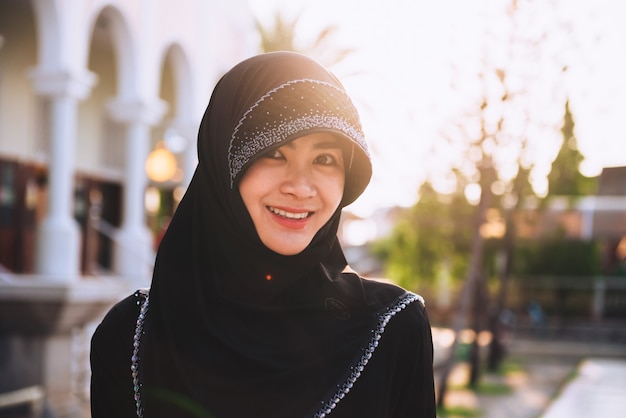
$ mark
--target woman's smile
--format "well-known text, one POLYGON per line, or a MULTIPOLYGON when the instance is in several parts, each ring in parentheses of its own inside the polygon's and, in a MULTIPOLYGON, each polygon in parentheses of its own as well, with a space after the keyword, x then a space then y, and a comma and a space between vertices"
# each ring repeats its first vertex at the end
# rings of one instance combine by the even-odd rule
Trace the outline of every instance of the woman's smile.
POLYGON ((279 219, 285 218, 291 220, 303 220, 307 218, 315 212, 306 211, 290 210, 286 210, 280 209, 276 207, 268 206, 268 210, 279 217, 279 219))
POLYGON ((276 223, 282 227, 295 230, 301 230, 307 227, 310 222, 310 215, 313 213, 308 211, 286 210, 280 209, 273 207, 268 207, 270 215, 276 223))

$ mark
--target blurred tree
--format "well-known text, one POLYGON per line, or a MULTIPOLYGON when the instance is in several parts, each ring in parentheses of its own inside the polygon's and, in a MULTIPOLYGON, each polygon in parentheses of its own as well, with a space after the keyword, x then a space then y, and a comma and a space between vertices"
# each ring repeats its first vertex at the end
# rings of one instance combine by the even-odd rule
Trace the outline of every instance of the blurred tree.
MULTIPOLYGON (((531 183, 535 169, 534 164, 538 155, 533 153, 533 142, 546 141, 555 127, 536 112, 532 99, 534 83, 533 70, 542 54, 541 46, 559 31, 524 31, 525 23, 532 21, 533 2, 512 1, 506 8, 507 26, 510 30, 508 37, 486 36, 485 53, 478 75, 483 88, 475 106, 443 135, 454 145, 446 145, 445 150, 460 149, 465 157, 457 158, 456 172, 465 175, 456 181, 460 187, 479 186, 480 198, 476 211, 476 228, 465 286, 458 304, 457 319, 454 326, 457 335, 466 322, 471 305, 476 307, 474 318, 482 314, 477 308, 491 305, 490 326, 492 341, 489 359, 489 366, 496 369, 503 355, 501 313, 506 305, 506 292, 515 248, 516 232, 512 214, 523 205, 524 199, 534 193, 531 183), (499 292, 496 300, 489 304, 483 301, 477 306, 474 295, 482 294, 485 276, 483 271, 485 243, 483 235, 487 211, 495 208, 502 214, 506 225, 505 234, 501 238, 501 260, 497 273, 499 280, 499 292), (506 59, 501 58, 502 51, 506 51, 506 59), (493 45, 496 39, 501 40, 501 44, 493 45)), ((560 134, 564 137, 564 146, 553 166, 550 182, 551 194, 558 190, 587 194, 594 184, 580 174, 579 167, 582 157, 576 147, 573 121, 568 102, 560 134)), ((449 359, 444 365, 440 382, 438 403, 441 407, 445 398, 447 378, 455 357, 456 338, 449 359)), ((478 345, 475 340, 470 358, 471 364, 470 385, 477 383, 479 367, 478 345)), ((557 77, 561 77, 568 67, 559 61, 561 55, 550 50, 548 59, 557 77)), ((567 33, 567 24, 555 26, 566 31, 562 35, 567 33)), ((481 324, 474 321, 475 331, 480 331, 481 324)))
POLYGON ((278 11, 274 15, 272 25, 264 26, 257 18, 256 23, 256 27, 260 37, 260 47, 262 52, 285 51, 290 51, 299 52, 310 56, 318 60, 325 65, 330 67, 341 62, 349 55, 355 51, 351 48, 339 48, 333 40, 333 37, 337 34, 338 27, 333 25, 322 28, 315 38, 310 43, 303 45, 297 45, 297 28, 300 16, 298 15, 291 20, 287 19, 278 11))
POLYGON ((500 243, 500 247, 496 257, 495 274, 499 279, 499 285, 497 295, 488 317, 490 330, 492 337, 489 347, 487 364, 489 371, 496 371, 504 358, 506 349, 504 341, 508 325, 502 320, 506 309, 507 294, 510 278, 513 268, 513 262, 517 245, 517 227, 514 216, 522 207, 527 197, 534 195, 530 181, 530 169, 521 166, 517 176, 512 180, 509 198, 513 200, 506 203, 506 196, 501 206, 505 224, 505 232, 500 243))
POLYGON ((420 188, 420 200, 400 217, 390 236, 373 244, 373 252, 385 263, 385 276, 408 289, 417 291, 418 287, 425 282, 433 283, 444 269, 450 269, 453 277, 460 277, 467 268, 467 262, 471 241, 471 223, 473 208, 461 193, 442 195, 435 191, 430 183, 426 182, 420 188))
MULTIPOLYGON (((461 116, 456 124, 450 125, 448 133, 444 134, 449 145, 447 149, 460 149, 461 156, 454 170, 458 187, 469 195, 472 190, 476 190, 478 195, 472 226, 472 241, 465 281, 458 303, 454 325, 455 336, 448 358, 443 367, 440 383, 438 404, 442 408, 447 388, 447 379, 455 361, 459 335, 471 316, 475 319, 472 323, 476 336, 485 326, 480 319, 487 316, 488 301, 477 295, 486 295, 485 252, 485 239, 490 236, 487 226, 487 211, 496 207, 500 213, 507 214, 507 210, 517 205, 521 198, 522 189, 518 186, 528 183, 528 175, 534 162, 524 156, 528 141, 526 131, 530 125, 526 90, 517 86, 515 79, 510 83, 509 73, 485 57, 482 69, 477 76, 482 88, 476 105, 461 116), (520 120, 520 115, 526 116, 520 120)), ((477 383, 480 369, 478 340, 475 338, 470 351, 470 386, 477 383)), ((506 295, 506 282, 503 275, 500 286, 502 298, 506 295)), ((510 230, 508 239, 510 243, 514 238, 510 230)), ((494 310, 502 309, 498 302, 494 310)), ((492 312, 492 316, 499 316, 499 312, 492 312)), ((494 338, 499 338, 499 334, 493 334, 494 338)), ((504 253, 510 258, 512 253, 504 253)), ((503 238, 501 234, 495 238, 503 238)))
MULTIPOLYGON (((524 187, 529 183, 529 173, 533 171, 534 160, 530 151, 530 132, 543 122, 535 119, 529 88, 532 84, 532 73, 527 62, 535 62, 544 33, 540 36, 523 33, 521 22, 523 16, 519 12, 519 2, 514 1, 504 7, 503 13, 508 17, 506 26, 509 30, 509 36, 493 36, 486 27, 485 49, 476 78, 479 83, 478 89, 472 91, 476 100, 457 121, 449 126, 443 136, 446 140, 444 151, 459 150, 460 155, 456 160, 457 185, 470 196, 475 189, 478 195, 474 218, 472 243, 468 266, 453 325, 455 336, 447 360, 443 363, 438 393, 438 406, 443 408, 447 390, 448 378, 455 361, 460 331, 468 326, 468 319, 473 317, 472 326, 476 335, 486 327, 482 320, 490 315, 493 341, 494 354, 493 359, 501 358, 502 351, 501 333, 495 328, 505 303, 508 274, 515 238, 511 212, 532 189, 524 187), (486 237, 501 239, 501 252, 503 260, 499 269, 500 291, 495 303, 486 300, 485 244, 486 237), (505 220, 505 224, 511 229, 504 229, 506 235, 489 233, 487 213, 495 209, 505 220), (502 60, 502 51, 506 51, 506 58, 502 60), (490 304, 493 310, 487 313, 490 304)), ((480 361, 478 341, 475 337, 470 350, 470 386, 474 386, 479 379, 480 361)))
POLYGON ((602 267, 601 245, 598 241, 567 238, 561 230, 554 234, 537 240, 525 240, 518 243, 516 255, 515 276, 523 293, 523 300, 531 300, 538 304, 543 311, 550 314, 555 323, 560 323, 565 317, 570 316, 585 317, 589 312, 589 307, 592 303, 591 298, 594 280, 601 273, 602 267), (574 300, 588 298, 587 305, 572 306, 574 300))
MULTIPOLYGON (((537 252, 529 257, 525 257, 528 270, 527 274, 547 277, 552 276, 565 276, 572 277, 581 276, 590 277, 597 273, 593 268, 599 268, 596 251, 591 251, 597 244, 590 242, 567 240, 561 235, 563 231, 557 230, 556 235, 540 240, 535 247, 537 252), (579 251, 580 247, 587 250, 579 251)), ((582 174, 580 168, 584 158, 578 148, 575 133, 575 123, 568 99, 565 104, 563 123, 561 128, 562 142, 558 153, 551 166, 551 170, 548 176, 548 192, 541 205, 546 207, 553 196, 562 196, 567 197, 571 205, 580 197, 591 195, 597 190, 598 182, 598 177, 588 177, 582 174)), ((561 316, 571 291, 562 287, 557 287, 555 291, 556 316, 561 316)))
POLYGON ((269 27, 264 26, 258 19, 255 21, 257 30, 260 36, 261 48, 262 52, 283 51, 296 51, 294 44, 295 34, 295 30, 297 23, 298 17, 291 21, 286 20, 278 11, 274 14, 273 25, 269 27))
POLYGON ((555 159, 552 164, 551 170, 548 176, 549 191, 548 196, 558 195, 562 196, 577 197, 590 195, 596 192, 598 177, 587 177, 582 174, 579 167, 585 158, 578 149, 575 133, 575 122, 570 109, 569 99, 565 104, 565 112, 561 131, 563 138, 562 145, 555 159))
POLYGON ((520 243, 518 250, 519 261, 515 267, 515 273, 520 276, 551 277, 559 276, 571 279, 578 277, 586 279, 590 277, 595 277, 601 273, 601 249, 598 242, 590 240, 567 239, 559 234, 538 240, 528 240, 520 243))

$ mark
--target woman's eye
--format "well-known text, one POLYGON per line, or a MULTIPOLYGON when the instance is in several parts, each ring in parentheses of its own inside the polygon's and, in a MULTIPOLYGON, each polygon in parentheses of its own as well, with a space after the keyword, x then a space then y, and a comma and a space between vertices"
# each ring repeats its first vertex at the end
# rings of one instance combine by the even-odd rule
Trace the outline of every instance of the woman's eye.
POLYGON ((279 150, 274 150, 267 152, 264 156, 265 158, 274 159, 282 159, 283 157, 279 150))
POLYGON ((335 159, 332 155, 328 154, 322 154, 324 155, 320 155, 315 159, 316 163, 324 165, 330 165, 334 164, 336 160, 335 159))

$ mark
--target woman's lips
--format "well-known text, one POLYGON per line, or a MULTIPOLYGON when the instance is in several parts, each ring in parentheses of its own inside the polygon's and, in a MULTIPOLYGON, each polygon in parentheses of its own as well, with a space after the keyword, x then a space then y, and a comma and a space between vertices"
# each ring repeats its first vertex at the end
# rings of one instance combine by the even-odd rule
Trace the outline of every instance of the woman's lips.
POLYGON ((267 206, 268 211, 273 215, 274 219, 282 225, 291 228, 301 229, 307 224, 310 217, 314 212, 306 210, 298 209, 284 208, 280 208, 271 206, 267 206))

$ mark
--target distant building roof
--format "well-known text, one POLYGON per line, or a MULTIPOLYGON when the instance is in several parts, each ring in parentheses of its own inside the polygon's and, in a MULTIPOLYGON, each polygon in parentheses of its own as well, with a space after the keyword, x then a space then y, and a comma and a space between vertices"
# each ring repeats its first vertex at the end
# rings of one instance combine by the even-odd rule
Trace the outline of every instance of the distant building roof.
POLYGON ((607 167, 609 168, 604 168, 599 178, 598 189, 597 195, 606 196, 626 196, 626 167, 607 167))

